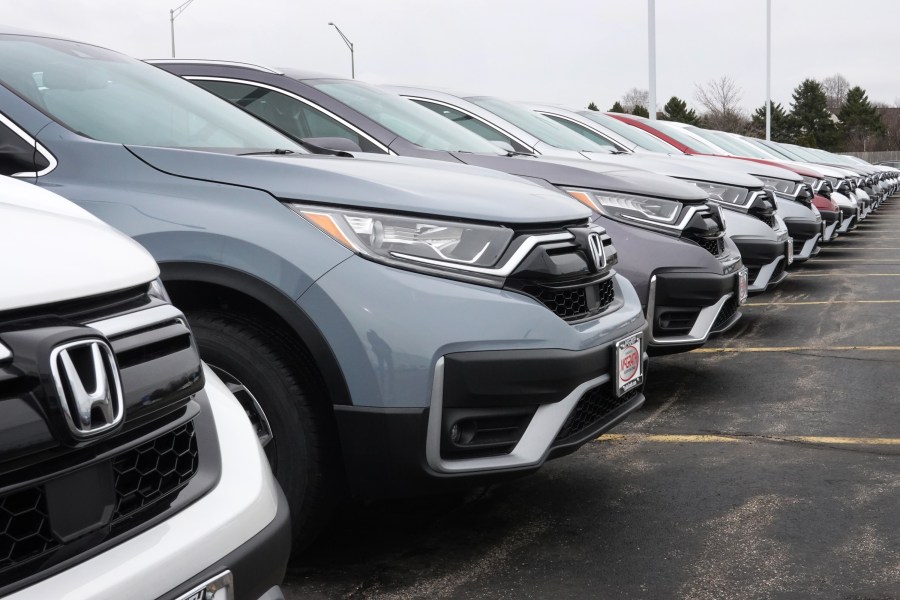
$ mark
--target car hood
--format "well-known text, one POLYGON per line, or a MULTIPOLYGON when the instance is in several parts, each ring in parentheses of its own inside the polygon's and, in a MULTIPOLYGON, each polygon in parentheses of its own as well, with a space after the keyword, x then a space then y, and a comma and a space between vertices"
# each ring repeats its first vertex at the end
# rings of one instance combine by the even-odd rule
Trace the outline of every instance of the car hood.
POLYGON ((313 155, 263 156, 242 156, 185 150, 128 146, 129 150, 146 163, 159 170, 177 176, 263 190, 280 199, 378 210, 425 214, 497 223, 548 223, 577 221, 590 217, 590 211, 578 202, 557 191, 498 172, 445 162, 390 156, 364 155, 351 158, 313 155))
POLYGON ((789 180, 796 182, 802 181, 802 177, 793 171, 786 168, 777 167, 740 158, 700 155, 692 155, 690 159, 711 165, 756 176, 771 177, 789 180))
POLYGON ((0 268, 0 279, 3 283, 3 292, 0 296, 0 311, 4 311, 58 302, 117 291, 149 282, 158 276, 157 264, 140 245, 75 205, 55 194, 29 183, 0 176, 0 237, 7 248, 17 250, 15 257, 8 256, 0 268))
POLYGON ((511 174, 541 179, 559 187, 577 187, 589 189, 612 191, 665 198, 691 203, 703 201, 708 197, 695 186, 665 176, 623 165, 593 161, 543 156, 539 158, 523 156, 515 157, 494 156, 474 154, 455 153, 453 154, 468 164, 499 170, 511 174))
POLYGON ((638 169, 642 169, 666 176, 684 179, 699 180, 754 189, 763 188, 763 183, 751 175, 740 171, 723 169, 694 160, 692 156, 674 156, 658 154, 608 154, 597 158, 594 162, 599 164, 618 165, 638 169))

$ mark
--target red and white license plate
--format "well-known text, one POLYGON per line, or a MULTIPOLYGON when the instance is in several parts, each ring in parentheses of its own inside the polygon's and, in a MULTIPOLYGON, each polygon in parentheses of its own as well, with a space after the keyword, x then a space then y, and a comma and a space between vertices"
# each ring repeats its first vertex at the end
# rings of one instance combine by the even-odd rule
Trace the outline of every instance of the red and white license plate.
POLYGON ((621 396, 642 383, 644 379, 643 366, 642 333, 637 333, 616 343, 616 366, 615 371, 617 396, 621 396))

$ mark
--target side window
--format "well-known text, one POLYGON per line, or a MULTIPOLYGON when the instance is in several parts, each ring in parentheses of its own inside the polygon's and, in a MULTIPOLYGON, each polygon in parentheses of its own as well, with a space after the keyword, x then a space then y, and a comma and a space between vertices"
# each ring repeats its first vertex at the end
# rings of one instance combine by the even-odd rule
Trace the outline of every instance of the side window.
POLYGON ((26 141, 4 123, 0 122, 0 175, 8 176, 18 173, 39 171, 49 166, 48 160, 36 151, 34 145, 26 141))
POLYGON ((505 142, 509 144, 518 152, 531 153, 531 150, 517 141, 491 126, 472 116, 447 106, 418 99, 412 99, 417 103, 448 119, 487 140, 505 142))
POLYGON ((369 140, 338 121, 301 101, 276 91, 250 84, 217 81, 197 80, 195 84, 231 102, 295 139, 318 137, 339 137, 348 139, 358 144, 364 152, 373 152, 385 154, 383 150, 369 140))
POLYGON ((611 151, 619 151, 624 149, 618 147, 614 143, 590 129, 584 126, 564 118, 553 115, 541 113, 544 116, 566 127, 574 132, 611 151))

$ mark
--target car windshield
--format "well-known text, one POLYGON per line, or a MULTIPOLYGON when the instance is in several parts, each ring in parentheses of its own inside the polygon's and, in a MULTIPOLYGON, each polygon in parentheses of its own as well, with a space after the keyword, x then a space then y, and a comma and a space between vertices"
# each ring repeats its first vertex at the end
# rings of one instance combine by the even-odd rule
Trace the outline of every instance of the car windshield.
POLYGON ((150 65, 99 47, 68 41, 20 35, 0 35, 0 83, 13 90, 69 129, 96 140, 122 144, 208 150, 233 153, 259 152, 277 149, 301 153, 305 151, 294 142, 237 108, 190 83, 150 65))
POLYGON ((690 135, 685 131, 679 127, 664 123, 656 120, 651 126, 655 128, 662 133, 672 138, 690 148, 694 151, 706 154, 719 155, 722 151, 710 145, 695 137, 690 135))
POLYGON ((608 153, 608 150, 556 123, 523 107, 492 97, 467 97, 465 99, 493 113, 532 135, 543 142, 555 147, 579 152, 583 151, 603 153, 608 153))
POLYGON ((395 134, 417 145, 431 150, 468 152, 483 154, 503 154, 496 146, 477 135, 421 106, 407 100, 395 94, 370 85, 348 80, 307 80, 306 83, 340 101, 386 128, 395 134))
POLYGON ((792 151, 782 143, 770 142, 760 142, 773 151, 788 159, 803 162, 810 162, 807 158, 802 157, 792 151))
POLYGON ((791 158, 785 155, 774 148, 767 146, 759 140, 753 138, 741 137, 743 142, 753 147, 761 155, 760 158, 765 158, 770 159, 781 160, 787 158, 791 158))
POLYGON ((759 158, 766 158, 758 155, 753 148, 748 148, 738 140, 723 132, 702 129, 694 126, 689 126, 686 129, 702 137, 728 152, 736 156, 759 158))
POLYGON ((670 154, 683 154, 680 150, 651 134, 645 131, 622 122, 617 119, 596 111, 587 110, 585 111, 578 111, 578 114, 599 124, 605 127, 636 145, 648 151, 670 154))

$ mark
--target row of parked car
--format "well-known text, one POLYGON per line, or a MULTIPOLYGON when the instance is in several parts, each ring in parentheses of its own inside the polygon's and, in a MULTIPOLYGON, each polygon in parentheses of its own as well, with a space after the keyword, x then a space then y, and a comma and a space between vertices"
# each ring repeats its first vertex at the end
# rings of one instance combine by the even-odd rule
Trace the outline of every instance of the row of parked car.
POLYGON ((616 425, 641 406, 648 356, 692 350, 736 323, 748 294, 766 291, 785 279, 788 265, 814 257, 820 245, 851 229, 897 189, 899 171, 829 154, 635 118, 412 88, 382 88, 351 80, 216 61, 139 61, 92 45, 27 33, 0 32, 0 234, 8 253, 0 306, 0 595, 22 598, 152 597, 186 599, 225 590, 237 598, 277 599, 290 546, 303 547, 322 530, 339 500, 418 495, 477 486, 529 473, 616 425))

